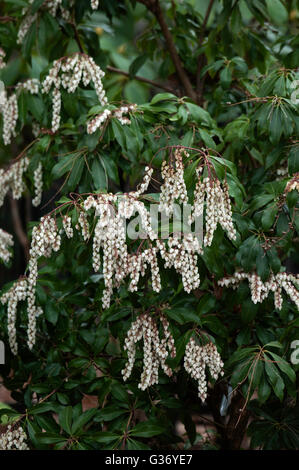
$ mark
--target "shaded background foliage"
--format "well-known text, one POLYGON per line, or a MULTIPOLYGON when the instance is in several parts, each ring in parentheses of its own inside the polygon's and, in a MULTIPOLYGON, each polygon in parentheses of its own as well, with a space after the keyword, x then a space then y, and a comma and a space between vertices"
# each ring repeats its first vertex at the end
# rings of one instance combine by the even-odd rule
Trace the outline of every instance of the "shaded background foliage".
MULTIPOLYGON (((79 88, 75 96, 62 93, 62 125, 57 133, 51 134, 51 99, 47 96, 21 93, 18 101, 19 115, 17 136, 9 146, 0 145, 1 165, 5 166, 33 141, 32 124, 37 121, 43 130, 27 153, 31 160, 27 180, 28 191, 21 202, 6 200, 0 215, 1 226, 17 236, 13 262, 1 270, 2 286, 25 272, 28 247, 26 232, 30 233, 34 221, 51 210, 70 193, 103 190, 124 192, 135 188, 143 174, 144 167, 163 146, 179 144, 198 148, 207 147, 221 153, 224 159, 213 162, 219 179, 227 178, 231 196, 234 200, 234 219, 238 233, 237 242, 233 245, 219 228, 200 260, 201 287, 190 295, 183 293, 179 278, 171 272, 163 271, 163 291, 159 294, 151 292, 146 277, 138 293, 131 294, 124 285, 114 296, 112 306, 106 311, 101 311, 102 276, 91 272, 91 245, 84 245, 78 235, 65 243, 57 256, 43 263, 37 285, 38 301, 46 313, 38 319, 38 342, 31 353, 26 347, 26 308, 21 309, 18 329, 19 355, 13 358, 7 350, 7 363, 1 370, 2 379, 16 400, 15 410, 1 414, 27 413, 24 422, 33 449, 63 448, 80 449, 120 448, 133 449, 190 447, 239 449, 247 430, 253 447, 269 449, 298 448, 299 438, 297 366, 290 363, 290 343, 298 338, 299 319, 295 305, 285 297, 282 311, 275 311, 271 296, 261 304, 252 304, 248 286, 244 282, 235 292, 217 287, 217 280, 239 267, 246 271, 256 270, 263 280, 285 268, 293 273, 298 271, 298 192, 283 196, 286 183, 298 170, 298 107, 291 99, 293 82, 298 78, 298 1, 267 0, 187 1, 127 1, 101 0, 98 11, 93 12, 88 0, 74 2, 71 22, 52 16, 41 7, 43 2, 35 0, 31 6, 38 15, 20 47, 16 45, 16 36, 26 1, 1 2, 0 44, 6 51, 7 67, 1 70, 1 79, 8 88, 27 78, 45 78, 54 59, 80 51, 89 54, 106 72, 104 85, 110 103, 130 102, 139 104, 130 126, 122 126, 112 118, 104 132, 86 135, 86 119, 100 111, 94 90, 79 88), (170 304, 166 312, 176 343, 177 357, 168 361, 176 371, 172 380, 161 374, 159 385, 142 392, 137 387, 142 355, 139 350, 137 365, 128 383, 124 384, 120 372, 126 361, 123 345, 126 333, 137 314, 151 305, 170 304), (207 405, 202 406, 197 396, 196 386, 181 368, 185 345, 196 327, 213 337, 225 363, 225 376, 209 390, 207 405), (45 190, 40 208, 32 208, 33 172, 40 160, 43 164, 45 190), (198 415, 212 420, 216 435, 212 443, 200 444, 196 426, 198 415), (220 415, 220 406, 231 385, 234 394, 226 416, 220 415), (95 407, 82 413, 82 399, 87 396, 97 397, 95 407), (175 430, 178 420, 185 425, 185 443, 175 430)), ((0 338, 6 341, 6 311, 0 306, 0 338)), ((185 177, 189 193, 195 188, 192 164, 185 177)), ((157 174, 166 153, 160 152, 153 162, 157 174)), ((152 185, 151 194, 160 190, 152 185)))

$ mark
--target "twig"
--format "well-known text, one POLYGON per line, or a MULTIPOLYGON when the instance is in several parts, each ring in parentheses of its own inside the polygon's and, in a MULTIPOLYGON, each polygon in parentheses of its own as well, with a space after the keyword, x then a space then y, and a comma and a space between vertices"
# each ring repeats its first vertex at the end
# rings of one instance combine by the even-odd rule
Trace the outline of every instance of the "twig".
POLYGON ((148 10, 152 12, 156 18, 160 26, 167 45, 167 48, 170 54, 171 58, 176 70, 178 76, 184 88, 187 95, 196 102, 196 93, 192 86, 191 82, 186 72, 183 67, 179 56, 174 43, 173 38, 168 27, 162 10, 160 4, 159 0, 137 0, 146 6, 148 10))
POLYGON ((75 37, 77 43, 81 53, 84 53, 83 47, 79 36, 77 28, 75 23, 71 23, 74 31, 75 37))
MULTIPOLYGON (((144 77, 136 76, 135 76, 131 78, 133 78, 138 81, 144 82, 149 84, 153 86, 164 90, 168 92, 176 94, 175 93, 175 91, 171 88, 165 85, 163 85, 151 80, 144 77)), ((107 66, 107 70, 111 72, 117 73, 123 75, 127 77, 131 76, 130 75, 129 73, 120 69, 116 68, 112 66, 107 66)))
POLYGON ((12 22, 16 21, 16 19, 10 16, 1 16, 0 19, 0 23, 5 23, 12 22))

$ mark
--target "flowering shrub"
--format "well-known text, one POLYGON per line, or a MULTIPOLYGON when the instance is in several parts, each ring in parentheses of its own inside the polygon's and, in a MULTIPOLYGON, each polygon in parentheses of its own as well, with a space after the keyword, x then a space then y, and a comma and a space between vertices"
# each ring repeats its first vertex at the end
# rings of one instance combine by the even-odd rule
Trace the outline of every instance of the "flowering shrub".
POLYGON ((17 402, 13 409, 0 409, 0 449, 166 449, 189 448, 241 449, 247 436, 253 448, 278 449, 299 448, 298 393, 298 362, 291 345, 299 339, 298 212, 298 144, 299 116, 293 85, 299 78, 296 30, 299 14, 299 1, 261 0, 192 2, 151 0, 129 1, 24 0, 5 3, 0 25, 0 113, 1 117, 0 222, 0 259, 5 280, 1 286, 0 338, 6 345, 5 365, 1 367, 1 379, 17 402), (203 420, 209 422, 216 434, 211 443, 202 439, 197 425, 203 420), (178 435, 177 423, 184 423, 185 435, 178 435))

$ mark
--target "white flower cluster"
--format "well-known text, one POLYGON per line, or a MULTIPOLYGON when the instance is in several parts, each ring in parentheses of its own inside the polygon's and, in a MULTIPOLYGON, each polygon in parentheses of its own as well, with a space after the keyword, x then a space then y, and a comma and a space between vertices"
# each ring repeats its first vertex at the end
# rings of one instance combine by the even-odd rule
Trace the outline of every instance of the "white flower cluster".
MULTIPOLYGON (((24 7, 22 12, 24 17, 21 23, 18 31, 17 40, 17 44, 22 44, 24 40, 24 39, 32 25, 36 20, 37 18, 37 13, 33 14, 27 13, 28 9, 28 8, 24 7)), ((32 0, 29 0, 29 3, 32 3, 32 0)))
POLYGON ((89 224, 86 216, 84 212, 85 211, 80 211, 78 219, 78 223, 76 227, 79 230, 81 227, 81 231, 84 241, 86 241, 89 239, 90 235, 89 228, 89 224))
POLYGON ((28 268, 28 276, 20 278, 1 298, 2 304, 7 304, 8 320, 9 343, 13 353, 17 355, 16 331, 15 327, 17 308, 18 302, 27 300, 27 311, 28 321, 27 334, 28 338, 27 342, 30 349, 34 346, 36 334, 36 318, 42 313, 42 309, 36 305, 36 286, 38 274, 38 259, 43 256, 50 257, 53 252, 58 252, 61 242, 61 238, 55 220, 49 216, 46 216, 41 219, 40 224, 34 227, 32 233, 32 238, 30 250, 30 258, 28 268))
POLYGON ((39 162, 37 167, 34 172, 34 182, 35 192, 35 196, 32 200, 32 204, 36 207, 40 204, 42 199, 43 181, 42 176, 43 178, 43 171, 42 164, 39 162))
POLYGON ((167 240, 168 250, 163 242, 159 240, 157 242, 160 252, 162 258, 165 262, 165 268, 169 268, 173 267, 182 277, 183 286, 185 291, 189 293, 200 286, 200 278, 197 266, 198 254, 202 252, 201 246, 197 237, 192 234, 185 234, 181 240, 177 237, 169 237, 167 240))
MULTIPOLYGON (((164 241, 158 238, 158 233, 153 228, 151 222, 151 214, 140 198, 147 190, 152 177, 153 169, 146 166, 144 178, 136 190, 121 195, 108 193, 94 194, 84 198, 80 197, 74 206, 79 210, 78 222, 75 227, 82 235, 86 243, 92 238, 93 244, 92 262, 94 270, 98 272, 102 265, 104 284, 104 289, 102 297, 102 308, 109 308, 113 290, 119 288, 124 279, 129 278, 129 291, 133 292, 137 291, 140 278, 146 274, 148 267, 151 274, 151 286, 156 293, 161 291, 161 281, 158 261, 160 256, 164 262, 165 268, 174 268, 182 277, 183 288, 188 293, 200 286, 200 279, 197 264, 199 255, 203 253, 200 240, 194 233, 180 234, 175 234, 164 241), (138 217, 133 219, 135 230, 137 226, 139 231, 129 235, 132 239, 143 239, 136 252, 130 253, 126 238, 131 228, 129 223, 128 228, 126 221, 134 216, 137 211, 138 217), (91 231, 88 218, 94 216, 91 231), (141 248, 145 242, 147 247, 141 248)), ((59 232, 55 220, 49 216, 43 217, 39 225, 33 228, 30 253, 27 295, 28 309, 28 342, 30 349, 34 345, 35 339, 36 316, 40 311, 35 304, 35 292, 38 270, 38 258, 42 256, 49 256, 60 248, 61 234, 65 233, 67 238, 72 238, 74 234, 71 217, 64 214, 61 218, 61 228, 59 232)), ((186 194, 183 186, 181 176, 175 184, 180 195, 186 194)), ((177 153, 176 159, 177 163, 176 170, 181 171, 181 153, 177 153)), ((40 175, 36 174, 36 191, 40 186, 40 175)), ((16 189, 14 184, 14 192, 21 195, 22 187, 16 189)), ((23 159, 15 164, 22 165, 23 159)), ((15 178, 17 182, 23 179, 15 178)))
POLYGON ((1 94, 0 107, 0 111, 2 115, 3 121, 3 140, 5 145, 11 144, 11 140, 16 134, 16 130, 15 132, 18 116, 18 107, 17 98, 21 91, 24 90, 29 92, 32 94, 37 94, 39 89, 39 81, 36 79, 29 79, 24 82, 17 83, 15 87, 15 91, 12 95, 8 96, 5 89, 1 94))
POLYGON ((99 0, 91 0, 91 7, 93 10, 97 10, 99 6, 99 0))
POLYGON ((198 382, 198 395, 202 402, 206 401, 208 388, 206 376, 206 368, 208 368, 213 379, 217 380, 219 376, 223 376, 223 363, 215 345, 211 342, 205 345, 196 344, 195 340, 192 336, 186 347, 184 358, 184 367, 187 373, 198 382))
MULTIPOLYGON (((30 162, 28 156, 24 156, 19 159, 9 167, 6 170, 0 169, 0 208, 3 204, 5 198, 10 190, 13 198, 17 200, 21 198, 22 195, 25 190, 24 175, 28 168, 30 162)), ((43 172, 42 165, 39 161, 37 168, 35 170, 33 175, 35 192, 34 198, 32 200, 32 204, 36 207, 41 203, 43 186, 43 182, 42 178, 43 172)))
POLYGON ((6 431, 2 434, 0 434, 0 450, 30 450, 26 442, 27 438, 26 434, 21 426, 17 427, 13 427, 13 426, 9 424, 6 431))
POLYGON ((1 297, 1 301, 3 305, 7 304, 8 329, 9 343, 12 353, 16 355, 18 351, 18 348, 16 334, 16 323, 18 302, 26 300, 27 296, 27 278, 21 278, 15 282, 11 288, 1 297))
POLYGON ((113 117, 118 119, 122 125, 130 124, 131 122, 129 118, 123 115, 136 111, 138 105, 134 104, 130 104, 113 110, 111 110, 106 107, 102 113, 98 114, 89 121, 87 125, 87 133, 90 134, 94 133, 97 129, 103 125, 108 119, 113 117))
POLYGON ((295 190, 299 192, 299 172, 296 172, 291 179, 287 184, 285 189, 285 193, 292 192, 290 191, 295 190))
POLYGON ((17 94, 21 92, 23 90, 30 92, 32 94, 37 94, 39 91, 39 85, 40 83, 38 79, 33 79, 35 78, 31 79, 27 79, 26 81, 17 83, 15 89, 17 93, 17 94))
POLYGON ((0 259, 6 263, 8 262, 11 256, 11 252, 10 252, 9 248, 13 246, 14 244, 12 235, 8 233, 0 228, 0 259))
POLYGON ((52 100, 53 104, 52 127, 52 131, 54 132, 59 128, 60 122, 61 96, 60 90, 61 86, 69 93, 74 93, 82 80, 83 86, 88 86, 91 81, 93 81, 96 93, 100 103, 104 107, 107 103, 107 98, 102 84, 102 80, 104 73, 99 66, 95 63, 93 59, 87 55, 82 53, 76 53, 71 56, 62 58, 53 62, 53 66, 50 70, 42 85, 42 93, 49 93, 53 86, 52 100))
POLYGON ((176 351, 172 334, 169 330, 169 324, 167 319, 162 314, 160 317, 163 329, 163 336, 161 340, 156 322, 153 317, 148 313, 142 313, 132 324, 127 334, 124 347, 128 355, 128 361, 125 367, 122 371, 124 382, 130 377, 135 362, 136 350, 136 343, 143 339, 143 369, 138 387, 143 390, 153 385, 158 383, 158 377, 159 367, 160 365, 166 375, 171 376, 173 372, 165 362, 169 354, 173 359, 176 355, 176 351))
POLYGON ((71 217, 67 216, 63 216, 62 221, 63 229, 66 235, 69 239, 73 237, 74 231, 73 233, 73 229, 71 225, 72 222, 71 217))
POLYGON ((168 215, 172 214, 175 201, 179 200, 180 203, 184 204, 188 203, 187 189, 184 180, 184 176, 183 155, 187 157, 189 156, 183 148, 176 148, 174 152, 174 162, 171 157, 170 164, 163 160, 161 174, 164 182, 161 186, 161 192, 160 197, 159 210, 164 212, 168 215))
POLYGON ((199 179, 195 190, 194 201, 194 213, 198 215, 203 213, 203 205, 206 197, 205 228, 204 245, 209 246, 212 244, 214 233, 219 222, 223 230, 227 232, 228 237, 232 240, 236 240, 236 231, 233 224, 232 217, 231 203, 230 201, 227 182, 225 181, 221 184, 218 179, 204 178, 202 183, 198 172, 199 179))
POLYGON ((55 220, 49 216, 44 216, 38 225, 33 228, 32 233, 32 238, 30 250, 29 271, 28 278, 27 301, 28 305, 27 309, 28 317, 28 327, 27 331, 28 337, 28 345, 31 350, 34 345, 36 334, 36 317, 42 313, 41 308, 36 306, 35 292, 38 273, 38 259, 43 256, 46 257, 50 257, 53 252, 56 252, 60 249, 61 239, 55 220))
POLYGON ((105 123, 112 114, 110 110, 107 108, 100 114, 96 115, 93 119, 88 122, 87 127, 87 133, 90 134, 94 133, 95 131, 105 123))
MULTIPOLYGON (((28 0, 29 6, 22 9, 22 13, 23 19, 18 30, 17 41, 18 44, 22 44, 32 24, 37 20, 38 16, 38 12, 32 14, 31 10, 31 6, 34 0, 28 0)), ((45 0, 40 7, 44 10, 48 11, 51 15, 55 17, 59 11, 62 17, 65 21, 69 21, 71 17, 69 9, 64 8, 62 4, 62 0, 45 0)), ((69 7, 71 7, 74 1, 70 1, 69 7)))
POLYGON ((235 290, 241 282, 247 278, 251 292, 252 303, 261 303, 269 294, 271 290, 274 294, 275 308, 279 310, 282 308, 283 299, 282 296, 282 290, 283 288, 290 298, 296 305, 299 310, 299 293, 298 289, 299 283, 299 275, 283 272, 275 274, 271 273, 270 277, 267 281, 263 282, 259 276, 255 272, 251 273, 246 273, 242 271, 233 273, 235 275, 226 277, 218 281, 218 285, 226 287, 230 286, 235 290))
POLYGON ((26 156, 13 163, 7 170, 0 169, 0 207, 3 205, 4 199, 8 192, 11 191, 14 199, 20 199, 25 189, 25 186, 23 180, 23 176, 27 169, 29 164, 29 160, 26 156))
MULTIPOLYGON (((221 184, 218 178, 211 175, 203 179, 202 175, 203 167, 201 166, 196 169, 197 177, 197 181, 194 193, 194 200, 192 209, 192 213, 189 219, 190 225, 198 217, 203 216, 205 206, 205 227, 204 246, 210 246, 218 223, 221 225, 222 229, 226 231, 229 238, 232 240, 236 240, 236 231, 233 225, 231 203, 229 195, 228 185, 226 181, 221 184)), ((188 197, 186 187, 184 180, 184 174, 183 155, 188 159, 189 155, 184 148, 176 148, 174 152, 174 161, 171 153, 169 164, 165 160, 162 164, 162 177, 164 181, 161 187, 159 210, 163 211, 168 215, 173 214, 174 204, 176 200, 183 204, 188 204, 188 197)))
POLYGON ((0 111, 2 115, 3 125, 3 140, 5 145, 11 144, 11 140, 16 134, 15 130, 17 122, 18 116, 18 110, 17 97, 15 93, 8 97, 6 91, 3 91, 1 96, 0 111))
MULTIPOLYGON (((108 308, 114 287, 118 288, 125 277, 130 276, 130 284, 129 289, 132 291, 137 290, 137 285, 140 275, 144 275, 147 265, 151 265, 153 289, 160 290, 161 286, 157 261, 156 256, 156 250, 152 247, 145 253, 129 254, 126 242, 126 227, 125 220, 131 218, 137 210, 141 221, 142 228, 150 240, 154 240, 156 235, 151 226, 150 219, 150 215, 143 202, 139 201, 138 198, 147 188, 150 181, 151 169, 146 168, 145 177, 138 190, 120 196, 111 194, 100 194, 96 196, 89 196, 84 203, 84 209, 87 211, 94 209, 97 220, 94 231, 93 240, 93 266, 95 271, 100 270, 101 262, 100 251, 102 248, 103 256, 103 271, 105 287, 102 300, 103 308, 108 308)), ((89 231, 85 234, 85 239, 89 238, 89 231)))
POLYGON ((5 51, 0 47, 0 70, 6 66, 6 64, 4 60, 5 55, 6 55, 5 51))

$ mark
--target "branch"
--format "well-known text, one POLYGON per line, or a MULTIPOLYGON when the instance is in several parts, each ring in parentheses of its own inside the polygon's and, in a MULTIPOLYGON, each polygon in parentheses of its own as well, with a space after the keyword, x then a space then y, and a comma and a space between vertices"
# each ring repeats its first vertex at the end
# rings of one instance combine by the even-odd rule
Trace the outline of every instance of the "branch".
POLYGON ((196 101, 196 94, 193 88, 189 78, 186 72, 183 67, 179 56, 174 43, 173 38, 168 27, 165 19, 160 5, 159 0, 137 0, 146 6, 148 10, 152 12, 156 18, 160 26, 167 45, 168 50, 180 81, 184 88, 187 95, 195 101, 196 101))
POLYGON ((5 23, 12 22, 16 21, 16 19, 12 17, 8 16, 1 16, 0 19, 0 23, 5 23))
POLYGON ((79 49, 81 53, 84 53, 83 47, 81 42, 79 34, 75 23, 74 22, 70 24, 72 25, 74 31, 75 39, 78 45, 79 49))
POLYGON ((12 220, 15 232, 20 243, 23 247, 24 252, 26 260, 27 262, 29 259, 29 242, 25 232, 24 232, 21 221, 18 205, 15 199, 14 200, 12 196, 10 196, 10 201, 12 220))
MULTIPOLYGON (((197 94, 201 97, 203 89, 203 82, 204 82, 200 77, 201 71, 203 64, 204 55, 201 53, 198 58, 197 73, 197 81, 196 88, 197 94)), ((203 22, 201 29, 201 35, 200 33, 199 44, 201 48, 203 41, 207 23, 214 3, 214 0, 210 0, 205 16, 203 22)))
MULTIPOLYGON (((132 78, 139 81, 147 83, 153 86, 164 90, 171 93, 175 93, 174 92, 173 88, 171 88, 165 85, 163 85, 151 80, 144 77, 137 76, 133 76, 132 78)), ((112 66, 107 66, 107 70, 111 72, 117 73, 123 75, 127 77, 130 77, 130 74, 127 72, 120 69, 116 68, 112 66)))

